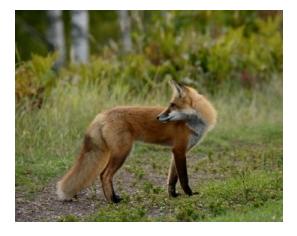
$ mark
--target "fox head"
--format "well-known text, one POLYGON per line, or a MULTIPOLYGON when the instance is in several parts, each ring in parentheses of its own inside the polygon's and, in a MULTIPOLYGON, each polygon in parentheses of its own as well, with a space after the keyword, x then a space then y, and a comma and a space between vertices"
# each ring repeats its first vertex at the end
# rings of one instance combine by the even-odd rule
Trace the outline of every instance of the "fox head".
POLYGON ((177 121, 184 120, 184 121, 188 120, 191 116, 196 114, 195 108, 193 106, 193 101, 197 100, 200 96, 198 92, 192 88, 186 86, 171 79, 170 83, 173 90, 173 94, 172 98, 168 107, 157 116, 157 119, 162 122, 177 121))

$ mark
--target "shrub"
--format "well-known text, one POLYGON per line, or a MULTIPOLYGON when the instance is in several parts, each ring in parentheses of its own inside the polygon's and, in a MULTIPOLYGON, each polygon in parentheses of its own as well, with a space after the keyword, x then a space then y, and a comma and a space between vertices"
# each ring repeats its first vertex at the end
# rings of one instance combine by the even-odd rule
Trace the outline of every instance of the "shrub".
POLYGON ((99 86, 103 84, 108 87, 130 95, 140 94, 147 95, 154 89, 166 82, 170 78, 183 81, 192 85, 198 84, 202 91, 206 89, 211 92, 215 92, 222 85, 229 84, 236 89, 240 86, 251 88, 263 86, 267 81, 282 77, 282 34, 281 29, 282 17, 279 13, 264 18, 243 12, 239 17, 235 14, 206 12, 200 15, 191 11, 189 20, 182 12, 169 12, 165 19, 170 19, 161 21, 159 16, 154 13, 151 22, 156 23, 155 27, 150 27, 145 35, 138 30, 134 31, 134 38, 143 37, 134 53, 127 55, 121 55, 116 51, 106 48, 106 53, 92 57, 89 63, 85 65, 71 65, 61 70, 59 74, 55 75, 51 68, 55 60, 55 55, 50 55, 44 58, 34 55, 31 60, 18 66, 16 70, 16 95, 18 103, 23 100, 30 100, 32 105, 39 107, 45 97, 56 84, 57 79, 62 85, 66 83, 78 86, 89 82, 94 86, 99 86), (194 23, 195 19, 210 21, 201 30, 194 23), (222 26, 221 30, 216 29, 215 24, 222 26), (219 16, 223 19, 210 19, 215 16, 219 16))

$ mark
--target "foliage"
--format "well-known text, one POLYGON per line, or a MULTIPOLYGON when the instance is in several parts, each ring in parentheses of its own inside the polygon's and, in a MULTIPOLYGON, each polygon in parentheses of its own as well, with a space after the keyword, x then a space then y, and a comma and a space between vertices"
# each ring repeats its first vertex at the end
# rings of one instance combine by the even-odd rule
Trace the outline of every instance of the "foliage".
MULTIPOLYGON (((236 88, 240 85, 249 88, 264 86, 266 82, 281 77, 282 71, 282 34, 281 30, 282 18, 281 13, 266 12, 268 16, 263 17, 264 12, 246 11, 191 11, 187 12, 181 11, 156 12, 152 11, 143 13, 136 11, 131 13, 134 27, 133 36, 135 51, 128 55, 123 55, 119 52, 116 40, 110 44, 105 44, 99 54, 93 55, 89 64, 85 65, 70 65, 61 71, 57 77, 52 76, 51 67, 53 57, 51 55, 42 61, 41 57, 33 56, 32 60, 18 65, 16 71, 17 76, 16 85, 18 101, 22 98, 34 97, 40 88, 51 90, 52 86, 57 79, 72 84, 93 82, 97 85, 103 83, 108 83, 111 87, 118 86, 128 93, 136 94, 138 93, 147 94, 161 83, 165 82, 170 78, 181 80, 190 84, 198 84, 203 89, 213 92, 224 83, 236 88)), ((109 17, 112 22, 116 20, 113 14, 104 12, 103 16, 109 17)), ((98 13, 91 12, 91 19, 95 20, 98 13)), ((18 15, 24 15, 23 11, 18 15)))
MULTIPOLYGON (((178 80, 188 78, 194 81, 198 81, 203 84, 212 89, 222 82, 228 81, 245 83, 243 85, 253 86, 258 82, 270 80, 273 74, 282 72, 282 37, 280 29, 282 18, 279 14, 273 17, 265 19, 259 18, 253 19, 254 31, 249 30, 251 24, 243 24, 236 27, 231 27, 225 26, 225 30, 214 35, 208 32, 203 34, 195 29, 195 24, 190 28, 182 28, 176 32, 176 26, 170 24, 177 21, 171 20, 169 24, 154 30, 148 37, 145 53, 153 64, 158 64, 162 69, 164 65, 172 70, 164 72, 169 74, 174 78, 178 80)), ((160 79, 164 78, 164 74, 160 73, 160 79)), ((211 17, 216 15, 216 13, 210 13, 211 17)), ((213 25, 210 23, 210 31, 213 25)))
POLYGON ((51 69, 55 61, 56 55, 50 55, 45 58, 37 55, 33 55, 32 60, 21 64, 16 71, 15 78, 16 85, 15 87, 15 91, 17 103, 22 102, 25 100, 30 100, 29 103, 30 107, 36 107, 36 106, 40 108, 42 104, 44 96, 50 93, 51 90, 55 84, 56 80, 55 79, 55 73, 51 69))

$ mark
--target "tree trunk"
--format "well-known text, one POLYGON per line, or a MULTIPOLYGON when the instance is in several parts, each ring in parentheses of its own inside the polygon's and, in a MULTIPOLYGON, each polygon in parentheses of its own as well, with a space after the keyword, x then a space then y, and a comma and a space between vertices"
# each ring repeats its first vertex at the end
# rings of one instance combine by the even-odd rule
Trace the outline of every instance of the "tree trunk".
POLYGON ((89 26, 88 11, 71 11, 71 35, 72 39, 71 54, 71 61, 74 63, 84 63, 84 64, 88 62, 89 54, 89 41, 88 43, 89 26))
POLYGON ((48 20, 49 24, 47 32, 47 40, 49 43, 51 48, 49 49, 52 51, 57 51, 58 53, 58 58, 56 62, 55 61, 54 69, 57 70, 65 63, 65 49, 64 32, 64 28, 62 16, 62 11, 58 10, 51 10, 47 11, 48 20))
POLYGON ((127 53, 132 51, 132 47, 131 32, 131 25, 129 15, 127 10, 120 10, 122 11, 118 11, 119 21, 121 31, 122 35, 123 45, 123 51, 127 53))

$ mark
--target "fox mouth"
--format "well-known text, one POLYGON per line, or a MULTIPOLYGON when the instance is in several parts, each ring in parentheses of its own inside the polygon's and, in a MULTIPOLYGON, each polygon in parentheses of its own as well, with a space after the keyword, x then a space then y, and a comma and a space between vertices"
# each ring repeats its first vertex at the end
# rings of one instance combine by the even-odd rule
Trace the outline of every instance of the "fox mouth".
POLYGON ((160 114, 157 118, 160 122, 165 123, 171 120, 170 119, 171 117, 169 115, 163 114, 161 116, 160 114))

